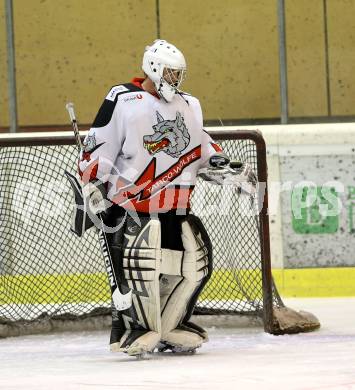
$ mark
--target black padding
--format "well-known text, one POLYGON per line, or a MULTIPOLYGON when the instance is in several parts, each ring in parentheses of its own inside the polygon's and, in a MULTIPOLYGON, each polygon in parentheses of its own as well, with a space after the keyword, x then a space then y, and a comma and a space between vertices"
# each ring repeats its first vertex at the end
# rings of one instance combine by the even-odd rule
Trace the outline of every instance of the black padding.
POLYGON ((106 126, 111 120, 114 110, 115 107, 117 103, 117 98, 113 101, 112 101, 105 99, 100 108, 98 112, 92 125, 93 128, 97 128, 106 126))
POLYGON ((181 225, 182 221, 187 217, 185 216, 177 216, 175 210, 173 211, 158 215, 161 225, 161 248, 174 250, 183 251, 184 249, 181 236, 182 232, 181 225))
POLYGON ((124 234, 126 213, 124 209, 117 205, 113 205, 110 209, 109 213, 105 219, 105 224, 109 227, 116 227, 120 225, 119 229, 113 233, 106 233, 106 237, 109 250, 113 264, 115 274, 118 280, 119 284, 124 286, 124 288, 119 290, 125 293, 129 290, 124 277, 123 266, 123 248, 124 234))
MULTIPOLYGON (((123 260, 122 247, 124 236, 124 223, 122 223, 125 217, 125 210, 117 205, 112 205, 105 219, 105 224, 110 227, 114 227, 122 224, 121 228, 117 231, 113 233, 106 233, 107 245, 112 261, 114 270, 120 290, 126 294, 129 290, 128 284, 125 280, 123 270, 123 260)), ((110 344, 119 343, 126 330, 126 327, 123 320, 122 314, 129 312, 130 308, 122 312, 117 310, 112 301, 111 307, 112 311, 112 323, 110 339, 110 344)))
POLYGON ((110 338, 110 344, 119 343, 126 330, 124 322, 121 313, 117 311, 112 301, 111 305, 112 311, 112 324, 110 338))
POLYGON ((142 91, 142 89, 138 87, 131 83, 123 84, 123 86, 128 90, 117 93, 114 101, 109 100, 105 99, 100 108, 91 127, 96 128, 103 127, 107 125, 111 120, 116 104, 117 104, 118 96, 124 94, 131 92, 135 92, 142 91))

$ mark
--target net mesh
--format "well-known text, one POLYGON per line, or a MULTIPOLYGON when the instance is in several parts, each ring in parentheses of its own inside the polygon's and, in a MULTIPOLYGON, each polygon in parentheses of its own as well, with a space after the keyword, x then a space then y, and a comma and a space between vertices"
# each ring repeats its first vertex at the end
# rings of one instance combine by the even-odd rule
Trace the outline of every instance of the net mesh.
MULTIPOLYGON (((197 305, 197 311, 201 313, 222 313, 261 314, 263 309, 262 264, 259 212, 259 199, 242 193, 233 187, 213 185, 200 179, 192 198, 192 209, 200 217, 206 228, 212 241, 213 253, 214 272, 212 277, 201 295, 197 305)), ((257 174, 257 154, 255 141, 248 139, 226 140, 219 142, 226 154, 233 160, 250 164, 257 174)), ((284 305, 273 284, 273 306, 279 306, 284 305)))
MULTIPOLYGON (((74 316, 95 312, 99 309, 109 312, 111 300, 103 259, 100 250, 96 231, 90 228, 82 239, 77 237, 69 230, 73 206, 72 192, 64 174, 65 169, 75 175, 77 160, 77 151, 75 145, 43 145, 39 146, 13 146, 0 148, 0 321, 5 322, 24 320, 31 321, 41 318, 67 314, 74 316)), ((263 309, 259 220, 255 212, 258 200, 240 194, 233 188, 224 188, 199 181, 196 186, 192 200, 193 210, 202 220, 212 240, 214 252, 214 271, 197 304, 198 309, 219 312, 260 313, 263 309)), ((250 163, 257 173, 257 162, 256 145, 252 140, 221 140, 222 147, 232 159, 250 163)), ((274 290, 274 304, 279 305, 281 301, 274 290)))

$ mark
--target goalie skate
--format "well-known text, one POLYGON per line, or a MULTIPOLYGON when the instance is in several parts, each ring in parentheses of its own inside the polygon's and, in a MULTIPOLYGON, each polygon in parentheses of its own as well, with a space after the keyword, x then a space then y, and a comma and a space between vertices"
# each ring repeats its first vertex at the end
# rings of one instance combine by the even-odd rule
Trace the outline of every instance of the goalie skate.
POLYGON ((178 353, 195 354, 198 347, 194 348, 190 347, 176 346, 171 345, 161 342, 157 347, 158 352, 160 353, 165 352, 178 353))

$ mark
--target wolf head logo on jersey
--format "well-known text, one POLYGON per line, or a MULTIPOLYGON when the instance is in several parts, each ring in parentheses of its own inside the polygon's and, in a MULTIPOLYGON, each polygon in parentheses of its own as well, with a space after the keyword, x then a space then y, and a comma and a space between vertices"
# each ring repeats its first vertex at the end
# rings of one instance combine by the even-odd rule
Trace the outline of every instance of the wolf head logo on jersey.
POLYGON ((95 148, 97 144, 96 141, 95 134, 91 134, 93 135, 87 135, 87 136, 84 141, 83 145, 84 147, 84 151, 87 152, 91 152, 95 148))
POLYGON ((87 135, 83 143, 82 160, 82 161, 87 160, 85 161, 89 161, 91 157, 91 154, 96 150, 102 145, 105 143, 103 142, 97 145, 95 134, 94 132, 92 135, 87 135))
POLYGON ((154 134, 145 136, 143 138, 143 145, 151 155, 155 154, 162 151, 172 157, 179 157, 184 149, 185 150, 189 144, 190 140, 190 136, 181 113, 177 111, 175 120, 165 120, 159 112, 156 112, 157 118, 157 124, 153 126, 154 134))

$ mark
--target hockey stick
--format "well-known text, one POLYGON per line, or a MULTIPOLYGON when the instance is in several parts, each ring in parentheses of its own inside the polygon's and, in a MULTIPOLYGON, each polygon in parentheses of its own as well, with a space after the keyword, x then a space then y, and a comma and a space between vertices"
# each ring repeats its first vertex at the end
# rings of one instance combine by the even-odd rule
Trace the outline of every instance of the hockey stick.
MULTIPOLYGON (((112 299, 115 306, 118 311, 126 310, 131 307, 132 303, 132 290, 129 290, 126 294, 122 294, 119 288, 117 279, 113 264, 113 262, 109 248, 106 233, 104 227, 105 227, 103 219, 101 214, 99 212, 98 217, 101 223, 101 231, 99 234, 99 239, 102 250, 104 257, 106 269, 108 276, 112 295, 112 299)), ((81 140, 74 109, 74 103, 67 103, 66 108, 69 114, 73 129, 79 153, 85 148, 81 140)))

